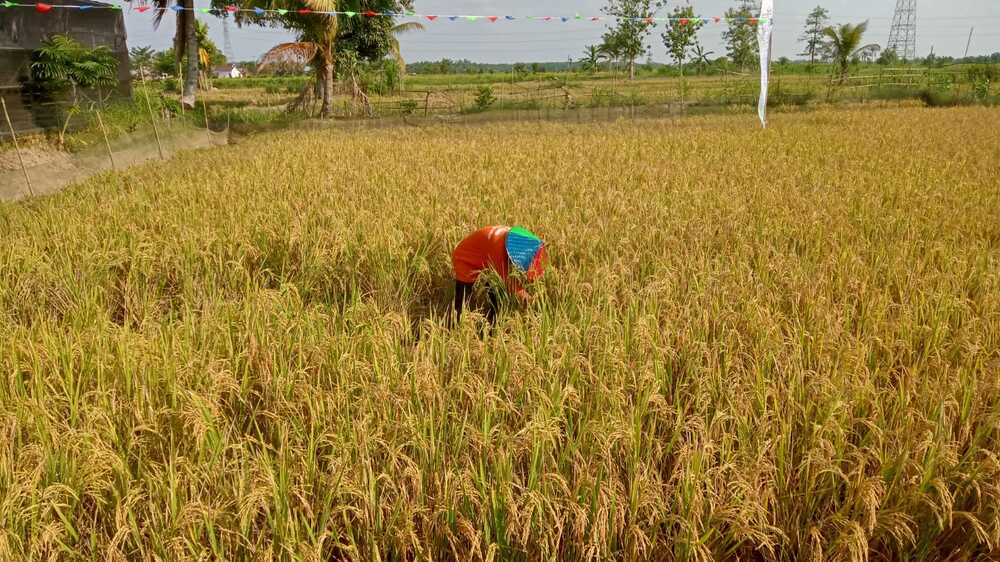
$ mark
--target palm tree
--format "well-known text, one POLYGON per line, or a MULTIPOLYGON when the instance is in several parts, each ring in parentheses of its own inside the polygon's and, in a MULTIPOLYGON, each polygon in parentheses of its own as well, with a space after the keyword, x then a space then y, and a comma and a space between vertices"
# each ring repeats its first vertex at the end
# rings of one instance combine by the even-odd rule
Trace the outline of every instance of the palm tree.
POLYGON ((700 44, 696 44, 693 49, 693 57, 699 72, 704 72, 704 70, 710 66, 711 62, 709 58, 710 55, 714 54, 714 51, 705 51, 704 49, 700 44))
POLYGON ((390 55, 396 62, 399 69, 400 82, 401 90, 403 86, 403 80, 406 74, 406 64, 401 51, 401 47, 398 39, 398 35, 408 32, 415 31, 421 31, 426 28, 419 22, 406 22, 394 25, 389 36, 389 51, 390 55))
MULTIPOLYGON (((302 30, 297 41, 276 45, 261 57, 259 68, 265 68, 272 64, 293 62, 308 64, 315 69, 322 96, 321 117, 329 117, 332 113, 334 83, 334 69, 336 50, 336 41, 339 28, 338 15, 316 14, 309 19, 309 25, 302 30)), ((301 0, 309 9, 318 12, 338 12, 338 0, 301 0)))
POLYGON ((185 60, 185 68, 181 100, 183 106, 194 109, 196 101, 196 92, 198 84, 198 45, 195 26, 194 0, 152 0, 157 12, 153 22, 154 30, 158 28, 167 10, 175 5, 182 9, 176 10, 176 31, 174 39, 174 51, 177 57, 178 66, 185 60))
POLYGON ((584 56, 579 62, 580 62, 584 71, 592 73, 598 70, 602 61, 602 53, 600 47, 593 45, 585 47, 584 56))
POLYGON ((613 63, 617 69, 617 62, 621 55, 621 53, 616 44, 606 42, 598 48, 602 61, 608 65, 608 69, 610 72, 613 63))
POLYGON ((213 44, 208 35, 208 26, 203 22, 195 21, 195 33, 199 47, 198 52, 200 83, 203 90, 211 90, 212 86, 211 74, 214 55, 217 51, 217 47, 213 44))
POLYGON ((828 27, 823 30, 823 34, 827 39, 827 47, 830 57, 838 70, 840 83, 846 79, 851 61, 859 57, 862 52, 871 49, 873 45, 861 46, 863 36, 867 29, 868 21, 856 25, 846 24, 835 27, 828 27))

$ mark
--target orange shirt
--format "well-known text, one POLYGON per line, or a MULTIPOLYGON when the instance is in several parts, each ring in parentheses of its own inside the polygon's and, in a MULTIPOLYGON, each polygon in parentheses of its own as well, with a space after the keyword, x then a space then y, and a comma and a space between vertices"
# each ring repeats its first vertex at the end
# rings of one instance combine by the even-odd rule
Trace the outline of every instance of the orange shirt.
MULTIPOLYGON (((510 275, 511 262, 506 247, 506 242, 510 227, 497 225, 483 228, 467 236, 454 250, 452 260, 456 280, 466 283, 475 283, 482 272, 490 268, 497 273, 511 292, 523 297, 527 296, 525 290, 510 275)), ((544 245, 542 246, 535 261, 525 277, 530 281, 534 281, 542 275, 544 264, 547 258, 544 245)))
POLYGON ((481 272, 487 269, 494 269, 506 283, 509 275, 510 262, 506 248, 506 238, 510 228, 505 226, 490 226, 481 229, 467 236, 455 249, 452 257, 455 276, 456 280, 466 283, 475 283, 481 272))

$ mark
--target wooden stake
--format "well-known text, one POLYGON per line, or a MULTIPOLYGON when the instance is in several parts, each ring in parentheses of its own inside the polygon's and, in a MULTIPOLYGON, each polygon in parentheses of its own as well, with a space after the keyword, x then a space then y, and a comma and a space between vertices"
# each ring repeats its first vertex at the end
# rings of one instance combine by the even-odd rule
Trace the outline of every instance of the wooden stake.
POLYGON ((144 69, 140 69, 140 74, 142 82, 145 99, 148 111, 150 116, 155 138, 156 138, 159 153, 161 160, 165 160, 164 152, 156 124, 155 116, 152 109, 145 77, 144 69))
POLYGON ((112 170, 116 170, 116 164, 114 160, 112 149, 111 149, 107 133, 100 111, 97 111, 96 114, 99 125, 100 126, 105 144, 111 164, 112 170))
POLYGON ((29 195, 33 197, 34 194, 28 173, 21 154, 12 122, 9 116, 5 100, 6 99, 0 96, 0 105, 2 105, 3 112, 10 131, 18 158, 28 189, 29 195))
POLYGON ((209 146, 211 146, 212 142, 211 132, 209 124, 209 118, 207 104, 203 96, 202 100, 203 104, 204 119, 206 128, 206 134, 209 141, 209 146))
MULTIPOLYGON (((179 95, 183 98, 184 79, 183 70, 183 66, 179 61, 177 66, 178 74, 178 81, 177 83, 179 91, 179 95)), ((182 117, 184 114, 184 105, 183 100, 180 104, 180 109, 182 117)))

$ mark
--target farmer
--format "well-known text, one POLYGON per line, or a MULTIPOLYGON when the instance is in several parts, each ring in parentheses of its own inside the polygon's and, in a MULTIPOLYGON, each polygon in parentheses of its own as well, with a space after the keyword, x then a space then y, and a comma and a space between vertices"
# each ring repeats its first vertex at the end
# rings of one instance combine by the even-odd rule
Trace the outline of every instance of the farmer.
MULTIPOLYGON (((515 294, 523 301, 529 300, 527 293, 511 273, 511 265, 529 282, 534 281, 542 275, 546 256, 544 241, 523 227, 489 226, 472 233, 457 246, 453 253, 453 264, 456 286, 454 308, 460 319, 465 302, 471 294, 475 283, 484 271, 493 270, 503 280, 507 290, 515 294)), ((490 324, 494 322, 499 304, 499 296, 492 287, 488 297, 486 316, 490 324)))

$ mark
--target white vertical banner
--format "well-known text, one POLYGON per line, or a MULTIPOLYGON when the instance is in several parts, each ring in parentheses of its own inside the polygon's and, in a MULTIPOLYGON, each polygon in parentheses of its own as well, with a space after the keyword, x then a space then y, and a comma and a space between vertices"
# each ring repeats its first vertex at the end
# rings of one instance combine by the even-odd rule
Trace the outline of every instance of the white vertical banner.
POLYGON ((773 17, 774 13, 773 0, 762 0, 760 15, 758 20, 757 37, 759 46, 761 77, 760 91, 758 107, 758 115, 763 127, 767 127, 767 107, 769 80, 769 74, 772 46, 773 17))

